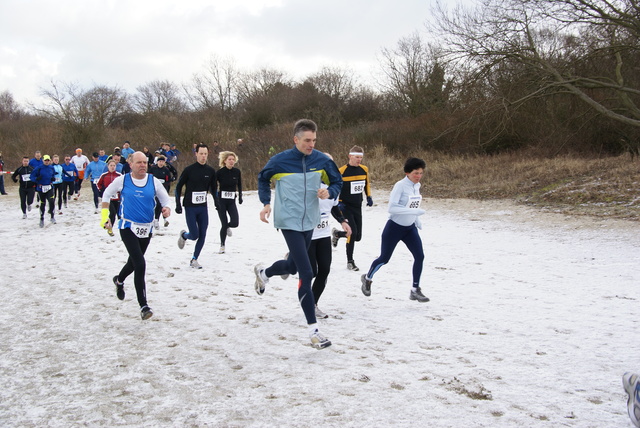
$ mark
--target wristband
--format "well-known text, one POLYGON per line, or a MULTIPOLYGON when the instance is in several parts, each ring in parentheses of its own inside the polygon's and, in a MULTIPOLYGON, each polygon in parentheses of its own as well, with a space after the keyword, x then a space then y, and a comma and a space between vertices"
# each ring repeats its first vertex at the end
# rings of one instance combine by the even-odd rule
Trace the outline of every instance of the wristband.
POLYGON ((106 223, 109 221, 109 209, 107 208, 103 208, 101 211, 101 225, 104 229, 106 223))

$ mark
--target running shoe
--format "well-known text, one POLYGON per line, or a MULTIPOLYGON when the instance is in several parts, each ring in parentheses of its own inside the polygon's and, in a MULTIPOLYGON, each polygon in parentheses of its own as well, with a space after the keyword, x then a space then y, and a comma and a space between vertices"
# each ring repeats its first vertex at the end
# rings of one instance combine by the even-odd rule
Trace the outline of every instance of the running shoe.
POLYGON ((366 296, 370 296, 371 294, 371 288, 372 280, 368 279, 365 273, 361 276, 361 280, 362 284, 361 289, 364 295, 366 296))
POLYGON ((125 292, 123 287, 124 283, 119 282, 118 279, 118 275, 117 275, 113 277, 113 282, 116 288, 116 295, 119 300, 124 300, 125 296, 125 292))
POLYGON ((57 224, 57 222, 55 218, 55 217, 52 216, 50 219, 50 222, 53 224, 57 224))
POLYGON ((64 213, 62 211, 58 211, 58 215, 62 215, 64 213))
POLYGON ((30 205, 29 206, 28 204, 27 209, 29 212, 32 210, 32 206, 30 205))
POLYGON ((198 263, 197 259, 191 259, 190 263, 190 267, 197 269, 202 269, 202 266, 198 263))
POLYGON ((178 245, 179 249, 183 249, 185 245, 186 239, 185 240, 184 235, 186 232, 185 230, 181 230, 180 233, 178 240, 178 245))
POLYGON ((265 291, 265 287, 269 280, 264 273, 263 264, 258 264, 254 266, 254 271, 256 278, 254 286, 256 291, 258 295, 262 295, 265 291))
POLYGON ((26 213, 22 215, 24 216, 21 218, 26 219, 27 219, 27 214, 26 213))
POLYGON ((316 318, 321 319, 327 319, 329 316, 318 308, 317 304, 316 306, 315 309, 316 318))
POLYGON ((159 222, 156 218, 156 220, 154 220, 153 225, 154 229, 159 229, 159 222))
POLYGON ((44 227, 44 220, 45 219, 41 218, 39 223, 39 227, 42 228, 44 227))
POLYGON ((356 266, 354 261, 352 260, 347 262, 347 269, 350 270, 355 271, 359 271, 359 268, 356 266))
POLYGON ((325 337, 320 333, 318 329, 317 329, 312 333, 310 335, 310 339, 313 346, 317 349, 322 349, 331 346, 331 342, 325 337))
POLYGON ((419 302, 429 302, 430 299, 428 297, 424 296, 422 292, 420 287, 416 288, 412 288, 412 289, 410 293, 410 300, 416 300, 419 302))
POLYGON ((332 228, 331 235, 331 241, 332 245, 334 248, 337 247, 338 243, 340 237, 338 235, 338 231, 336 228, 332 228))
POLYGON ((64 201, 64 207, 67 208, 68 208, 68 204, 67 201, 64 201))
POLYGON ((153 315, 151 308, 146 305, 141 308, 141 316, 142 320, 146 320, 152 317, 153 315))
POLYGON ((165 219, 164 222, 164 227, 168 227, 169 225, 169 221, 165 219))
POLYGON ((225 247, 223 244, 222 247, 221 245, 218 253, 220 254, 224 254, 225 252, 225 247))
POLYGON ((231 228, 227 228, 227 233, 226 231, 227 237, 232 237, 232 232, 231 228))
POLYGON ((114 236, 114 233, 112 228, 108 228, 107 231, 108 235, 110 236, 114 236))
MULTIPOLYGON (((285 273, 287 274, 280 275, 283 280, 287 280, 290 275, 289 273, 285 273)), ((284 256, 283 260, 287 260, 289 255, 289 252, 287 252, 284 256)))
POLYGON ((636 427, 640 427, 640 377, 636 374, 628 372, 623 375, 623 386, 628 396, 628 401, 627 403, 629 416, 632 422, 636 427))

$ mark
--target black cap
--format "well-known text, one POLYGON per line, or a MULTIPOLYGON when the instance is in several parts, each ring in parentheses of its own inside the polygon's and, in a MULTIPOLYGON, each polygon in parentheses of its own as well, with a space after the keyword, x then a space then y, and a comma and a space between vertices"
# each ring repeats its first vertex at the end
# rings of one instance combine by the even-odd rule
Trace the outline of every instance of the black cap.
POLYGON ((99 153, 97 152, 95 152, 91 155, 94 157, 99 157, 99 153))

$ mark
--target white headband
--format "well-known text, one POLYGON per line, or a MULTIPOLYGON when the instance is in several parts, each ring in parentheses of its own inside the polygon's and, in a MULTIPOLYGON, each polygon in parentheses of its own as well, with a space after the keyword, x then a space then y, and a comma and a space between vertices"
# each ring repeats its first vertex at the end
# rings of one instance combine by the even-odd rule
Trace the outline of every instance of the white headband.
POLYGON ((362 152, 350 152, 349 155, 358 155, 362 156, 365 154, 362 152))

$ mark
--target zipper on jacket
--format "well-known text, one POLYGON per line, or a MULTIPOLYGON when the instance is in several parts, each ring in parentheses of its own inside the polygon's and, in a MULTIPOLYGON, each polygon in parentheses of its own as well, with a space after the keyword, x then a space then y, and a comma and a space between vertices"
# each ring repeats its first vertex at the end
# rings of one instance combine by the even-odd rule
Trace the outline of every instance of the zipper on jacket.
POLYGON ((302 158, 303 180, 304 189, 303 204, 304 205, 303 214, 301 221, 301 230, 304 230, 304 219, 306 216, 306 210, 307 206, 306 202, 307 192, 306 180, 307 182, 306 171, 306 166, 305 155, 303 154, 302 158))

